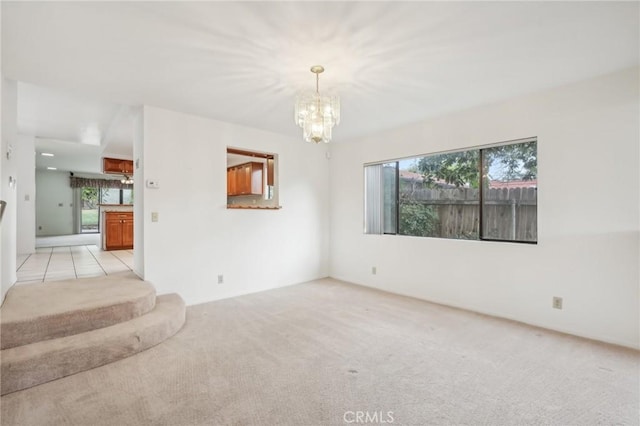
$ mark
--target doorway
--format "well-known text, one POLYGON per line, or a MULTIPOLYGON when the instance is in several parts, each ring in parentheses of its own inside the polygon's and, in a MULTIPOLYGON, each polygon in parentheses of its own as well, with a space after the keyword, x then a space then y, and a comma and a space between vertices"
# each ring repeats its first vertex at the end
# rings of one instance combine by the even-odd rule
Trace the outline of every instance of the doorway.
POLYGON ((97 233, 100 231, 99 226, 99 212, 98 208, 99 200, 99 191, 97 187, 82 187, 79 206, 80 206, 80 233, 97 233))

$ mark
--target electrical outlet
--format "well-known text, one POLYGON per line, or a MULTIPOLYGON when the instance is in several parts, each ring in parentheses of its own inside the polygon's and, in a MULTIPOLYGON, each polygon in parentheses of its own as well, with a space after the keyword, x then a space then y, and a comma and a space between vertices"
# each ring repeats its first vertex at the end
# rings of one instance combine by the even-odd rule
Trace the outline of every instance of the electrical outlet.
POLYGON ((152 212, 151 215, 151 221, 154 222, 158 222, 159 218, 158 212, 152 212))
POLYGON ((553 297, 552 302, 552 306, 554 309, 558 309, 561 310, 563 306, 563 298, 561 297, 553 297))
POLYGON ((219 275, 218 274, 217 279, 218 284, 223 284, 224 282, 224 277, 223 275, 219 275))
POLYGON ((378 274, 377 273, 377 269, 374 265, 371 270, 371 273, 374 275, 378 274))

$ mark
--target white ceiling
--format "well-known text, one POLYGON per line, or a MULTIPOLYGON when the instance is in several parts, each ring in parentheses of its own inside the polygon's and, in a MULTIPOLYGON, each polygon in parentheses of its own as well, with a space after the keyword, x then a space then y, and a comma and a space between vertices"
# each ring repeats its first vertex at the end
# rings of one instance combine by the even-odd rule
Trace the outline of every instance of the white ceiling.
POLYGON ((301 132, 293 123, 293 103, 296 91, 314 87, 314 77, 309 71, 310 65, 321 64, 327 69, 320 79, 320 90, 331 89, 342 97, 342 122, 334 131, 334 143, 437 115, 585 79, 639 64, 639 3, 585 2, 139 2, 2 2, 2 64, 4 76, 30 84, 21 102, 20 127, 67 140, 92 121, 117 135, 119 126, 111 122, 124 106, 153 105, 299 137, 301 132), (60 98, 55 100, 45 88, 54 89, 60 98), (73 99, 84 99, 86 104, 74 104, 73 99))
POLYGON ((132 158, 132 137, 133 127, 131 107, 72 95, 64 91, 32 85, 27 83, 18 82, 18 133, 35 136, 36 158, 36 168, 41 169, 54 166, 59 170, 92 173, 98 172, 101 168, 100 157, 105 156, 132 158), (42 152, 54 154, 54 157, 42 156, 42 152))

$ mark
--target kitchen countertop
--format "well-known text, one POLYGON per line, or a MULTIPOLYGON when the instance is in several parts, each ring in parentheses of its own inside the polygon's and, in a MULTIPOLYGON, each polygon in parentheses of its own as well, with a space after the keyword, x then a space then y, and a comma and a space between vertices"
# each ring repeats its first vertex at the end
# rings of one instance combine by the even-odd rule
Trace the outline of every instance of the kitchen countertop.
POLYGON ((124 205, 116 204, 99 204, 100 212, 117 211, 129 212, 133 211, 133 204, 122 204, 124 205))

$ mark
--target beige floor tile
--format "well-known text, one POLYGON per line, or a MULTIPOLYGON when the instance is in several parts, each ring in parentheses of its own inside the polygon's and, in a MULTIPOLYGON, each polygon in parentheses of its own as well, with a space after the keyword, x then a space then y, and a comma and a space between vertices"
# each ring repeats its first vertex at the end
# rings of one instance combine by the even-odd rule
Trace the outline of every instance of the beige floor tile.
POLYGON ((67 263, 59 263, 57 264, 51 263, 47 269, 47 273, 53 271, 58 272, 73 271, 75 268, 73 263, 69 261, 68 265, 67 263))
POLYGON ((79 277, 86 276, 99 276, 106 275, 105 271, 101 269, 97 270, 90 270, 76 271, 76 275, 79 277))
POLYGON ((72 257, 68 254, 63 256, 57 255, 56 256, 55 254, 51 256, 50 261, 51 263, 58 262, 70 262, 72 261, 72 257))
POLYGON ((17 275, 17 282, 34 281, 32 280, 42 281, 45 275, 46 274, 42 273, 40 274, 31 274, 17 275))
POLYGON ((82 264, 95 264, 97 263, 96 259, 91 256, 89 257, 75 257, 74 256, 73 261, 75 265, 82 264))
POLYGON ((27 267, 23 267, 18 270, 17 273, 35 273, 40 272, 44 273, 47 269, 47 265, 30 265, 27 267))
POLYGON ((50 254, 41 253, 37 253, 32 255, 27 259, 25 263, 27 264, 32 262, 47 261, 49 260, 51 256, 50 254))
POLYGON ((72 253, 73 260, 74 259, 95 259, 95 257, 92 253, 88 251, 83 251, 85 252, 78 252, 72 253))
POLYGON ((74 274, 75 272, 75 268, 71 267, 72 268, 57 268, 59 269, 53 268, 48 268, 45 275, 49 275, 53 274, 57 275, 70 274, 74 274))
POLYGON ((16 264, 18 269, 24 264, 31 255, 32 254, 20 254, 22 255, 17 255, 16 264))
POLYGON ((98 264, 96 263, 94 264, 78 265, 77 264, 75 269, 77 272, 80 271, 96 270, 100 271, 104 269, 98 264))
POLYGON ((65 259, 70 259, 72 258, 71 253, 52 253, 51 256, 52 261, 54 259, 60 260, 65 259))
POLYGON ((38 280, 19 281, 18 281, 14 284, 17 285, 31 284, 42 283, 43 281, 42 279, 38 279, 38 280))
POLYGON ((75 258, 95 258, 94 254, 91 252, 87 250, 85 251, 72 253, 72 257, 75 258))
POLYGON ((106 274, 110 274, 127 271, 130 269, 124 265, 103 265, 102 268, 106 274))
POLYGON ((17 273, 16 277, 18 281, 32 280, 35 279, 43 279, 45 275, 45 271, 39 271, 41 272, 21 273, 17 273))
POLYGON ((68 253, 66 254, 52 254, 50 259, 50 263, 73 262, 72 261, 72 256, 68 253))
POLYGON ((105 257, 112 256, 111 252, 110 251, 94 250, 90 250, 91 254, 96 257, 105 257))
POLYGON ((54 279, 63 279, 76 278, 76 274, 75 271, 65 271, 61 272, 53 271, 55 272, 48 271, 45 275, 44 280, 47 281, 54 279))
POLYGON ((74 274, 73 276, 56 276, 46 277, 44 281, 45 285, 48 282, 52 282, 64 280, 75 279, 78 277, 74 274))
POLYGON ((90 258, 80 258, 78 259, 74 258, 74 265, 78 266, 79 265, 96 265, 99 263, 92 257, 90 258))
POLYGON ((105 272, 102 267, 98 267, 94 268, 80 268, 76 269, 76 275, 81 276, 79 275, 94 274, 105 274, 105 272))
POLYGON ((130 268, 134 267, 133 266, 133 261, 132 259, 130 260, 126 258, 122 259, 118 258, 118 260, 122 263, 126 265, 130 268))
POLYGON ((45 254, 37 253, 32 255, 23 263, 26 264, 36 263, 43 262, 48 262, 51 256, 50 254, 45 254))
POLYGON ((19 282, 37 282, 97 276, 126 272, 133 269, 133 250, 103 251, 96 243, 82 246, 73 246, 38 248, 35 253, 23 256, 17 272, 19 282))
POLYGON ((86 278, 91 277, 104 276, 106 275, 104 271, 101 270, 97 272, 92 272, 82 273, 78 272, 77 274, 77 278, 86 278))
POLYGON ((49 263, 48 269, 54 268, 56 269, 65 268, 73 268, 75 263, 71 260, 55 260, 51 259, 53 260, 49 263))
POLYGON ((22 276, 39 275, 44 275, 46 271, 45 267, 40 269, 33 269, 21 270, 16 273, 18 277, 22 276))
POLYGON ((128 269, 128 266, 122 262, 116 259, 117 260, 101 261, 100 264, 103 268, 124 268, 128 269))

